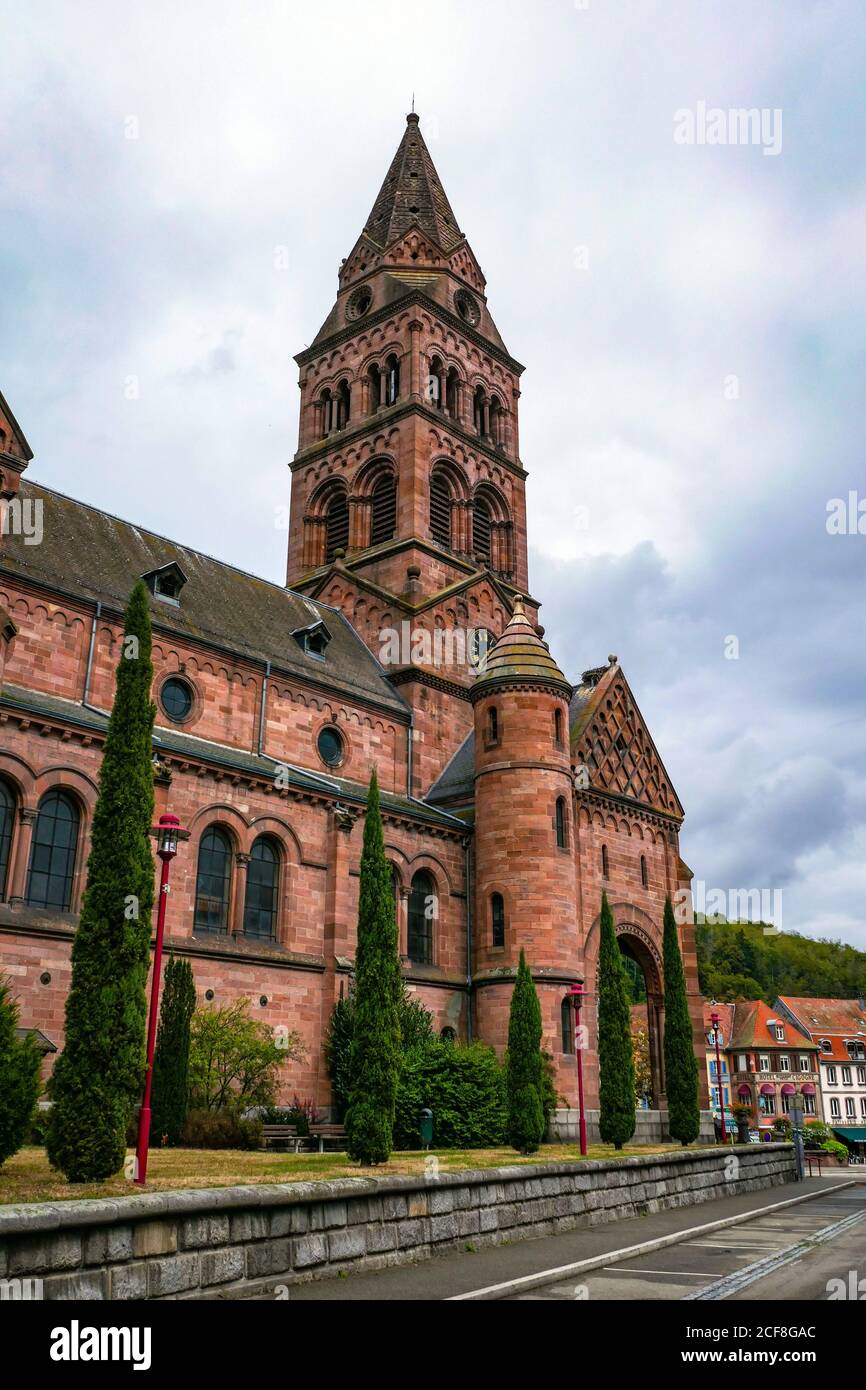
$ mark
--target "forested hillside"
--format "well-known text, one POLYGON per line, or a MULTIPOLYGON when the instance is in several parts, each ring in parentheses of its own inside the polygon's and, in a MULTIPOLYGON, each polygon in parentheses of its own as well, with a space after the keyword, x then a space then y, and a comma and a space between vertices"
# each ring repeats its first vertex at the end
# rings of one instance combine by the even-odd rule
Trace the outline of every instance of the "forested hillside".
POLYGON ((866 993, 866 953, 836 941, 809 938, 793 933, 777 933, 775 929, 762 923, 714 922, 696 924, 700 984, 703 996, 721 1001, 762 998, 770 1004, 779 995, 848 998, 856 998, 866 993))

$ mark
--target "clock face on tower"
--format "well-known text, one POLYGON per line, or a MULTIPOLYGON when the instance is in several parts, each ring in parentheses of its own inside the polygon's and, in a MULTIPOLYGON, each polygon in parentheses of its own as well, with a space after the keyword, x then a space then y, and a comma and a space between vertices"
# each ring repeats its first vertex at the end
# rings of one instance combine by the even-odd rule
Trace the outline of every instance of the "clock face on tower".
POLYGON ((480 319, 480 310, 477 300, 467 290, 460 288, 455 292, 454 302, 457 312, 462 319, 472 326, 476 326, 480 319))

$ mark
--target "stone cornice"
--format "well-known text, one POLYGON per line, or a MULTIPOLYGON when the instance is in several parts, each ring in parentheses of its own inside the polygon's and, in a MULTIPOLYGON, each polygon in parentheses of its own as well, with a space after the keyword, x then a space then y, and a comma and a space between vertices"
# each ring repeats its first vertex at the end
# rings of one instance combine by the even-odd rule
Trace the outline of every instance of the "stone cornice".
MULTIPOLYGON (((303 350, 293 358, 300 368, 323 356, 329 351, 354 337, 371 326, 379 324, 409 308, 417 306, 435 314, 448 326, 456 330, 479 348, 520 376, 526 368, 505 350, 497 346, 470 325, 418 288, 413 288, 406 294, 365 315, 362 320, 354 320, 325 339, 303 350)), ((388 273, 390 267, 378 267, 388 273)))
POLYGON ((595 787, 577 789, 576 796, 578 804, 596 805, 601 808, 609 809, 614 805, 624 813, 643 820, 655 822, 660 828, 667 830, 679 830, 685 816, 677 816, 633 799, 595 787))
POLYGON ((500 465, 519 479, 525 481, 529 475, 522 465, 485 442, 481 437, 466 430, 452 419, 433 410, 420 399, 407 396, 380 411, 344 428, 336 435, 329 435, 309 445, 296 453, 289 466, 292 474, 336 449, 335 439, 339 440, 339 446, 356 440, 368 432, 377 432, 384 426, 398 421, 413 413, 450 431, 469 447, 500 465))

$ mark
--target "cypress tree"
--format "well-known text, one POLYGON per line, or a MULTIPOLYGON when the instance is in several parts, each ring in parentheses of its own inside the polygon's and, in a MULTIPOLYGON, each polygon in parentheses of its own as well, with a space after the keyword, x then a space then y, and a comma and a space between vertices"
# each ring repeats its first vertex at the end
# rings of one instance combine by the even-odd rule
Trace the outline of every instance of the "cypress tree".
POLYGON ((349 1156, 367 1165, 387 1162, 391 1152, 400 1056, 400 1032, 397 1003, 401 982, 398 959, 396 922, 391 868, 385 856, 377 777, 374 769, 370 780, 361 857, 354 1000, 354 1025, 350 1056, 349 1103, 345 1118, 349 1156))
POLYGON ((154 887, 153 859, 149 835, 154 808, 151 737, 155 711, 149 695, 152 679, 150 614, 146 586, 139 580, 133 589, 126 610, 113 707, 107 731, 93 821, 86 887, 72 953, 72 983, 66 1003, 66 1045, 56 1064, 50 1088, 54 1104, 47 1142, 49 1160, 73 1183, 104 1179, 116 1173, 125 1159, 127 1127, 144 1082, 146 990, 154 887))
POLYGON ((598 969, 598 1045, 600 1076, 600 1134, 603 1142, 612 1143, 618 1151, 633 1135, 636 1123, 635 1114, 634 1065, 630 1023, 629 984, 616 937, 613 919, 606 893, 602 893, 598 969))
POLYGON ((18 1006, 10 994, 8 981, 0 976, 0 1165, 17 1152, 24 1142, 39 1093, 40 1054, 30 1034, 19 1040, 17 1035, 18 1019, 18 1006))
POLYGON ((169 1145, 178 1145, 181 1140, 188 1107, 190 1038, 191 1021, 197 1003, 191 965, 187 959, 177 959, 171 955, 166 966, 160 1008, 160 1017, 154 1059, 152 1115, 151 1133, 155 1144, 160 1144, 165 1136, 169 1145))
POLYGON ((531 1153, 537 1150, 544 1136, 545 1124, 543 1093, 544 1066, 541 1050, 542 1028, 541 1009, 536 989, 522 948, 510 1007, 506 1077, 508 1116, 507 1132, 509 1143, 521 1153, 531 1153))
MULTIPOLYGON (((670 1135, 684 1146, 699 1138, 700 1118, 698 1096, 698 1067, 688 1006, 684 973, 675 918, 669 895, 664 909, 663 954, 665 1021, 664 1034, 664 1059, 670 1135)), ((723 1101, 723 1089, 719 1078, 720 1097, 723 1101)))

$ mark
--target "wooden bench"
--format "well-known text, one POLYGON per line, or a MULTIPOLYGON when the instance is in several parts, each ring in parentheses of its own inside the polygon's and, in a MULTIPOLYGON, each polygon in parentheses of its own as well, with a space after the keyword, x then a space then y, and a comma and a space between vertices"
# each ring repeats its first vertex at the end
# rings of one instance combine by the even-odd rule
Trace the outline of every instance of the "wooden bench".
POLYGON ((287 1124, 264 1124, 262 1130, 262 1145, 264 1149, 282 1152, 298 1152, 300 1143, 296 1126, 287 1124))
POLYGON ((345 1151, 347 1139, 345 1128, 340 1124, 320 1124, 310 1126, 310 1137, 318 1143, 318 1152, 322 1154, 327 1146, 337 1152, 345 1151))

